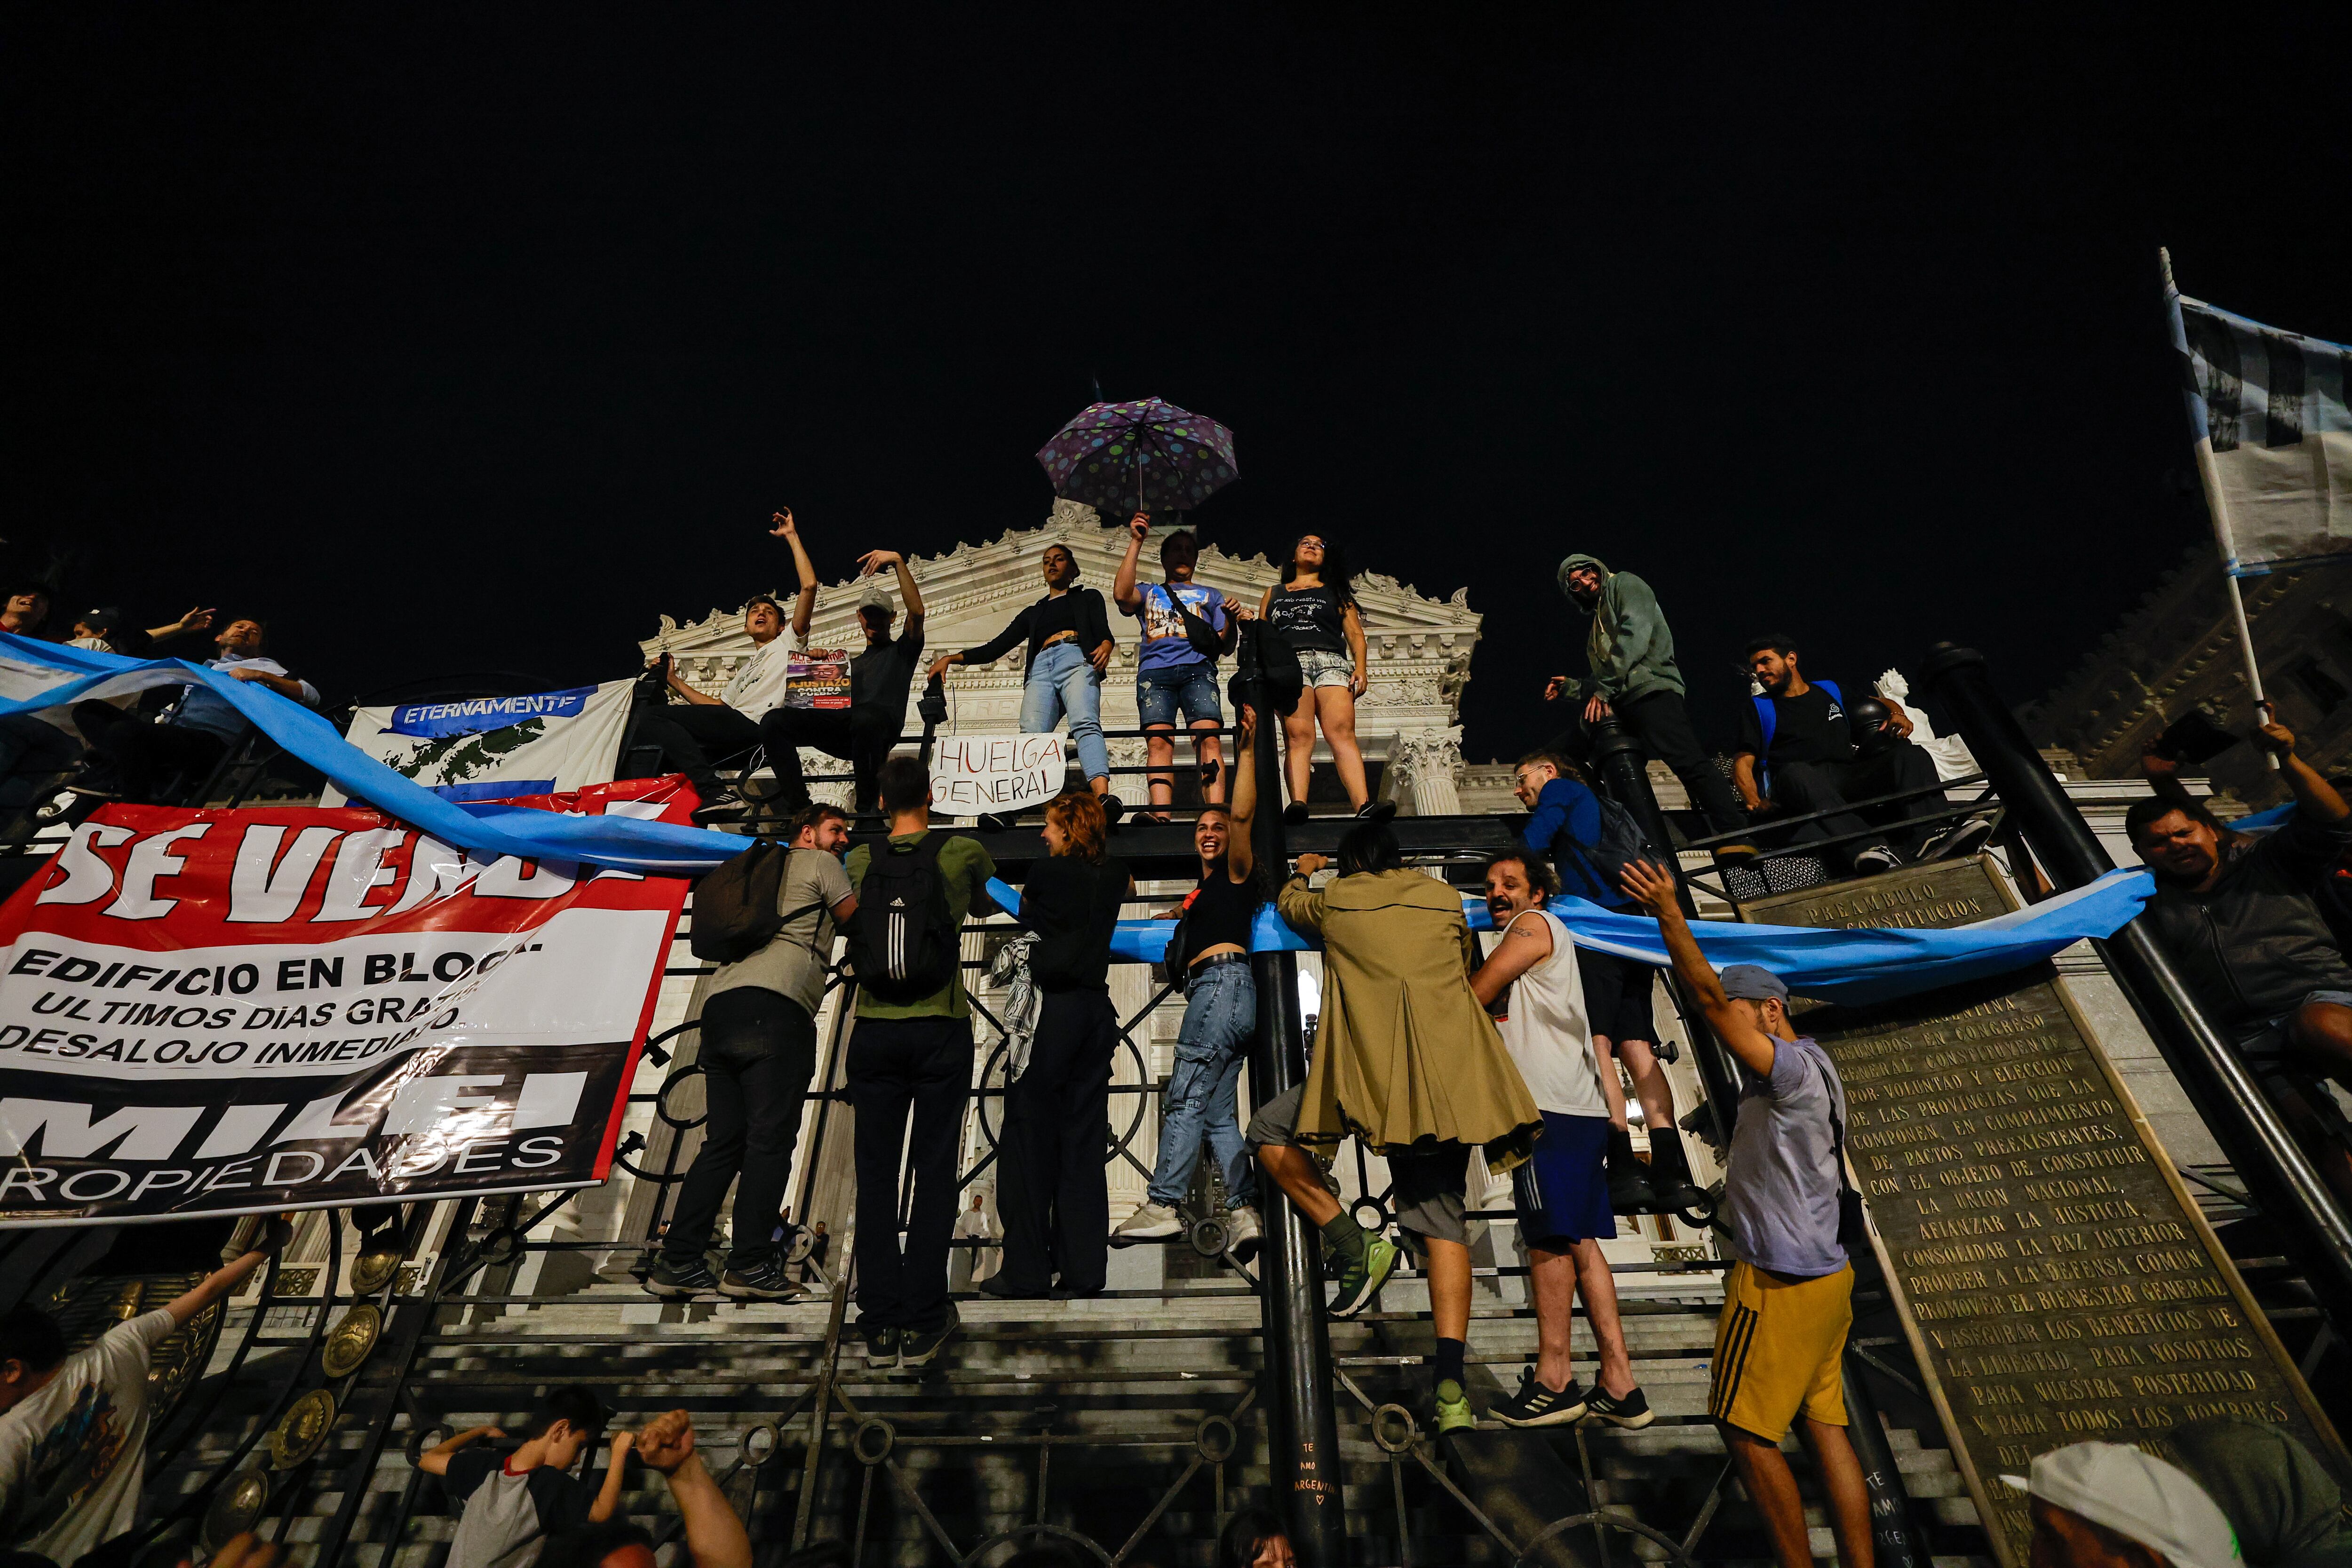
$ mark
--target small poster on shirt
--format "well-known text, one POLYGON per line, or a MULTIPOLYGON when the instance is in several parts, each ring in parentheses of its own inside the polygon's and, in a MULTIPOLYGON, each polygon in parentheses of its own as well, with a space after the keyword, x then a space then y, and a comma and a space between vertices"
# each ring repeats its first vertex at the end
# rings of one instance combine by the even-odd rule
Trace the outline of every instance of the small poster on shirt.
POLYGON ((983 813, 1008 814, 1043 805, 1062 793, 1066 773, 1063 737, 1058 733, 940 737, 935 741, 931 766, 932 811, 939 815, 969 817, 983 813))
POLYGON ((851 653, 846 647, 824 649, 796 649, 790 654, 786 693, 782 706, 793 709, 824 710, 846 710, 851 704, 851 653))

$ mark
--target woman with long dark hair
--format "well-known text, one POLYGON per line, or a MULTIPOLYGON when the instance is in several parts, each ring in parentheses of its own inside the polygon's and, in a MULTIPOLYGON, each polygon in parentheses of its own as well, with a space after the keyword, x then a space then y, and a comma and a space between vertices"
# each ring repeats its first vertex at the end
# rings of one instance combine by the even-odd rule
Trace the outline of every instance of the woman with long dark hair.
POLYGON ((1021 732, 1041 734, 1052 731, 1066 712, 1070 736, 1082 771, 1097 796, 1108 794, 1109 761, 1099 719, 1101 677, 1115 650, 1103 597, 1097 590, 1076 587, 1080 569, 1069 547, 1056 540, 1045 547, 1041 563, 1047 593, 1020 612, 997 637, 985 645, 942 655, 929 667, 929 676, 938 678, 952 666, 989 664, 1025 638, 1027 647, 1021 718, 1021 732))
POLYGON ((1337 773, 1357 816, 1382 821, 1394 813, 1392 803, 1370 804, 1362 754, 1355 732, 1355 703, 1367 689, 1368 653, 1360 612, 1342 550, 1319 533, 1306 533, 1295 541, 1282 568, 1282 583, 1266 589, 1259 612, 1284 637, 1297 656, 1306 686, 1297 706, 1284 720, 1286 777, 1290 797, 1284 819, 1292 825, 1306 822, 1316 727, 1319 721, 1337 773))
POLYGON ((1002 1163, 998 1199, 1004 1234, 1003 1268, 980 1287, 988 1295, 1012 1299, 1078 1298, 1099 1294, 1107 1279, 1108 1203, 1103 1168, 1103 1138, 1118 1024, 1107 986, 1110 944, 1121 904, 1132 893, 1132 878, 1123 863, 1107 853, 1107 815, 1097 795, 1071 791, 1047 804, 1043 832, 1050 855, 1032 868, 1022 892, 1018 919, 1037 935, 1029 967, 1042 1001, 1027 1063, 1007 1090, 999 1142, 1002 1163))

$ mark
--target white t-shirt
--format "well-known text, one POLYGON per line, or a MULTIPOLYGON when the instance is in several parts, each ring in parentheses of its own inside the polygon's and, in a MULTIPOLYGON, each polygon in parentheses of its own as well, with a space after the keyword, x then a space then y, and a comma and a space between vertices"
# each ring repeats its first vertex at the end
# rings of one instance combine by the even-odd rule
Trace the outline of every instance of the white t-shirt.
POLYGON ((782 634, 756 648, 719 691, 721 701, 755 721, 784 700, 793 643, 782 634))
POLYGON ((1508 994, 1508 1013, 1497 1020, 1498 1031, 1538 1109, 1557 1115, 1607 1116, 1609 1111, 1592 1047, 1574 944, 1563 924, 1546 910, 1529 910, 1516 917, 1511 925, 1534 917, 1549 926, 1552 953, 1512 982, 1508 994))
POLYGON ((0 1415, 0 1542, 67 1565, 136 1524, 148 1431, 148 1386, 152 1349, 177 1326, 169 1311, 160 1308, 116 1326, 90 1346, 68 1357, 43 1388, 0 1415))

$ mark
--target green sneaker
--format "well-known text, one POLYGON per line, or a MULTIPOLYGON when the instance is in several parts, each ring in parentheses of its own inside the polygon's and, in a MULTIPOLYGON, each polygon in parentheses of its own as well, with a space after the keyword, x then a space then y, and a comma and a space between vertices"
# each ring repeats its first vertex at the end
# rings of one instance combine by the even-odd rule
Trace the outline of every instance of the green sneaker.
POLYGON ((1458 1383, 1449 1379, 1437 1384, 1435 1391, 1435 1430, 1440 1435, 1457 1430, 1475 1429, 1478 1424, 1477 1417, 1466 1397, 1466 1393, 1458 1383))
POLYGON ((1349 1261, 1343 1265, 1337 1280, 1339 1289, 1328 1310, 1334 1318, 1349 1318, 1360 1312, 1394 1270, 1401 1254, 1398 1247, 1377 1237, 1368 1237, 1363 1262, 1349 1261))

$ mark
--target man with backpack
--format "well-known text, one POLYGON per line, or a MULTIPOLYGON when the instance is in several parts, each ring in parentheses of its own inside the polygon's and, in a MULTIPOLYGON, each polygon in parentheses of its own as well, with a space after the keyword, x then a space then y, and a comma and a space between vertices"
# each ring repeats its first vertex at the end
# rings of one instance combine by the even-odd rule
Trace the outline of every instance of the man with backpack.
POLYGON ((721 961, 703 994, 697 1062, 703 1068, 708 1117, 703 1142, 684 1180, 659 1259, 644 1285, 655 1296, 686 1300, 713 1291, 738 1300, 782 1300, 799 1293, 775 1239, 808 1088, 815 1071, 817 1025, 835 928, 854 917, 858 902, 838 855, 848 840, 846 813, 821 803, 805 807, 793 822, 789 848, 780 854, 770 845, 746 851, 751 871, 740 885, 725 876, 736 862, 712 874, 697 891, 695 954, 721 961), (723 1276, 714 1274, 705 1252, 730 1184, 737 1187, 728 1265, 723 1276), (730 944, 714 946, 705 924, 725 927, 730 944), (738 886, 748 891, 753 907, 741 910, 738 886))
MULTIPOLYGON (((1139 618, 1141 632, 1136 689, 1140 727, 1146 731, 1147 763, 1154 770, 1173 769, 1175 725, 1180 715, 1198 736, 1193 746, 1202 774, 1203 799, 1213 805, 1224 801, 1221 741, 1222 712, 1216 681, 1216 659, 1233 647, 1238 620, 1253 613, 1219 590, 1192 581, 1199 553, 1195 535, 1180 527, 1163 539, 1160 552, 1165 580, 1160 585, 1137 584, 1138 559, 1150 530, 1150 514, 1139 512, 1129 521, 1130 542, 1113 582, 1113 598, 1124 613, 1139 618)), ((1165 822, 1173 799, 1173 772, 1157 771, 1149 775, 1150 807, 1143 819, 1165 822)))
POLYGON ((861 995, 846 1060, 847 1087, 855 1114, 856 1302, 870 1366, 921 1368, 932 1362, 959 1322, 948 1292, 948 1262, 956 1215, 956 1164, 962 1115, 971 1085, 972 1043, 961 959, 961 931, 969 915, 995 908, 985 889, 996 868, 977 839, 931 831, 929 768, 916 756, 891 756, 879 770, 879 797, 889 825, 887 845, 854 848, 846 868, 858 906, 846 929, 861 995), (898 1183, 903 1160, 912 1189, 902 1243, 898 1183))
POLYGON ((1938 832, 1901 829, 1902 823, 1945 809, 1934 759, 1908 740, 1914 722, 1901 706, 1865 688, 1851 700, 1834 681, 1808 681, 1800 669, 1798 647, 1784 633, 1751 638, 1745 654, 1749 672, 1760 689, 1743 721, 1732 782, 1751 814, 1834 812, 1788 830, 1796 842, 1843 838, 1827 851, 1840 868, 1864 876, 1895 869, 1907 858, 1921 862, 1972 853, 1991 833, 1990 817, 1966 817, 1938 832), (1926 791, 1903 801, 1852 811, 1847 802, 1909 791, 1926 791), (1891 830, 1871 837, 1873 828, 1891 830))
MULTIPOLYGON (((1601 1070, 1613 1078, 1622 1060, 1633 1080, 1651 1144, 1651 1161, 1645 1168, 1635 1155, 1622 1102, 1612 1104, 1608 1152, 1610 1201, 1615 1213, 1680 1212, 1705 1203, 1705 1193, 1693 1183, 1675 1117, 1671 1085, 1657 1058, 1654 1003, 1654 967, 1587 948, 1579 952, 1579 972, 1594 1051, 1601 1070)), ((1614 912, 1633 912, 1636 907, 1617 884, 1628 864, 1657 856, 1630 812, 1591 789, 1576 764, 1556 752, 1538 751, 1519 759, 1514 791, 1531 813, 1520 834, 1524 847, 1550 860, 1565 896, 1583 899, 1614 912)))

